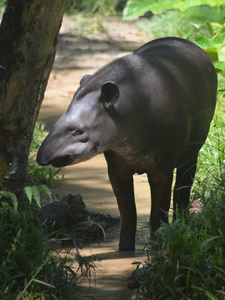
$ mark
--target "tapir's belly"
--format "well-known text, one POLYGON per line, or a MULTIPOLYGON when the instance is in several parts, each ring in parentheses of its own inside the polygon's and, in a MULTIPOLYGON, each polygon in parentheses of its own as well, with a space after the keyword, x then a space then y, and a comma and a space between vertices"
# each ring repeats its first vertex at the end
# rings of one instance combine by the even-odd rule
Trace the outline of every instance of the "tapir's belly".
POLYGON ((160 165, 163 165, 159 156, 154 152, 149 150, 146 154, 137 150, 135 150, 131 148, 124 147, 124 148, 115 149, 109 152, 113 152, 112 158, 113 156, 114 161, 119 169, 125 169, 129 170, 132 174, 136 173, 138 174, 149 173, 150 170, 153 171, 160 168, 160 165))

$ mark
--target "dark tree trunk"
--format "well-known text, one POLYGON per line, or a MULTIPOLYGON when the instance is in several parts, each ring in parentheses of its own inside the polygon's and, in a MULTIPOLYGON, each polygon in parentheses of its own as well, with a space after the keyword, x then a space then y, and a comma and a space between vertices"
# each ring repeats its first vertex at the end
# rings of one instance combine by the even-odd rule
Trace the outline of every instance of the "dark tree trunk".
POLYGON ((32 138, 34 127, 43 98, 48 79, 53 63, 55 55, 58 35, 65 7, 66 0, 8 0, 7 4, 0 28, 0 132, 0 190, 9 190, 17 193, 23 189, 26 176, 26 169, 30 145, 32 138))

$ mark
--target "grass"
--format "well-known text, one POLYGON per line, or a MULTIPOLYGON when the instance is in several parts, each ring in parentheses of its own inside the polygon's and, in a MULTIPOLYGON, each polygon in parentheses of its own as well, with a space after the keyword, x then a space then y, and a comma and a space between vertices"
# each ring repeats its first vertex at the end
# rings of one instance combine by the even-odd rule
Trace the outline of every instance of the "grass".
MULTIPOLYGON (((1 260, 0 271, 0 299, 33 299, 37 296, 51 294, 53 289, 59 290, 52 293, 56 295, 62 290, 53 279, 49 276, 58 264, 57 260, 51 253, 51 249, 48 242, 48 237, 44 234, 43 229, 39 222, 36 211, 27 203, 20 200, 17 213, 7 202, 1 202, 0 217, 0 238, 1 242, 0 253, 1 260)), ((66 274, 61 273, 61 279, 66 285, 66 283, 63 277, 68 276, 69 272, 66 274)))
POLYGON ((31 204, 25 199, 23 194, 18 200, 18 207, 16 211, 8 202, 2 201, 0 205, 0 277, 0 299, 56 299, 77 299, 76 295, 76 291, 80 276, 77 272, 81 272, 82 278, 88 279, 90 275, 94 272, 95 266, 91 261, 83 258, 77 253, 74 257, 74 254, 63 257, 56 251, 54 251, 51 245, 55 240, 44 231, 45 226, 41 225, 38 216, 38 211, 33 203, 31 204))
POLYGON ((211 124, 211 128, 207 139, 204 145, 200 151, 198 161, 198 166, 194 183, 193 188, 192 197, 199 198, 203 201, 209 197, 216 191, 217 195, 219 189, 223 195, 225 188, 225 125, 225 118, 224 95, 218 93, 218 98, 216 112, 213 120, 211 124))
POLYGON ((178 216, 178 218, 174 223, 162 225, 153 239, 147 249, 148 259, 144 265, 147 269, 142 279, 140 293, 148 299, 224 299, 225 293, 225 255, 224 251, 225 239, 225 229, 224 225, 225 219, 225 200, 221 197, 219 192, 218 198, 209 199, 205 204, 202 213, 198 214, 192 214, 189 216, 178 216))

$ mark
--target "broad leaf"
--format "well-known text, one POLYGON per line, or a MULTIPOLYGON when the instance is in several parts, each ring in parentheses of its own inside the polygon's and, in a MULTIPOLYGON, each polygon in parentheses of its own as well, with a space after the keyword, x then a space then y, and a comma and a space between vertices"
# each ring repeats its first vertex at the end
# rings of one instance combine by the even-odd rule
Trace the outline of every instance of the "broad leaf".
POLYGON ((223 71, 224 73, 225 69, 225 62, 221 61, 218 61, 214 63, 215 68, 220 71, 223 71))
POLYGON ((32 189, 32 191, 33 197, 38 206, 41 207, 40 198, 40 192, 37 186, 33 186, 32 189))
POLYGON ((40 191, 42 191, 45 196, 52 201, 52 199, 51 194, 52 194, 50 189, 47 187, 49 186, 43 185, 39 186, 37 186, 40 191))
POLYGON ((11 200, 12 202, 12 204, 14 208, 15 212, 17 212, 18 204, 17 196, 13 193, 8 191, 1 191, 0 194, 0 198, 1 200, 2 196, 6 198, 11 200))
MULTIPOLYGON (((134 19, 144 15, 145 13, 150 11, 155 14, 161 13, 169 9, 177 9, 181 11, 185 11, 191 8, 190 13, 198 17, 201 11, 196 12, 192 11, 192 6, 194 10, 197 6, 209 6, 219 8, 214 11, 216 15, 212 17, 213 13, 210 12, 210 17, 214 18, 215 21, 220 20, 219 22, 222 22, 224 14, 224 4, 224 0, 217 0, 215 5, 215 0, 184 0, 186 1, 180 0, 128 0, 128 1, 123 12, 123 18, 127 20, 134 19), (223 6, 222 8, 217 7, 220 5, 223 6)), ((206 10, 202 12, 206 15, 206 10)))
POLYGON ((189 17, 198 21, 204 22, 206 20, 219 23, 223 23, 225 19, 225 6, 223 5, 216 7, 214 2, 214 6, 212 7, 211 7, 208 5, 203 5, 199 6, 193 5, 193 6, 188 8, 187 10, 187 14, 189 17))
POLYGON ((30 204, 31 203, 33 194, 32 189, 30 186, 28 186, 24 188, 24 190, 28 199, 29 199, 30 204))

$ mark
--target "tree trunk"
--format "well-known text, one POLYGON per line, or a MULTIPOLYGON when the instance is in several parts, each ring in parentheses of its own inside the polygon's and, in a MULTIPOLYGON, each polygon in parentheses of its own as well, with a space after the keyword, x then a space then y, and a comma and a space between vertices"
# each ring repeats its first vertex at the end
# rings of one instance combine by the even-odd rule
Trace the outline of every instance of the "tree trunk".
POLYGON ((8 0, 7 4, 0 28, 0 190, 9 190, 16 193, 23 189, 26 176, 26 170, 30 146, 31 141, 35 124, 43 98, 49 75, 54 61, 58 36, 65 7, 66 0, 8 0))

